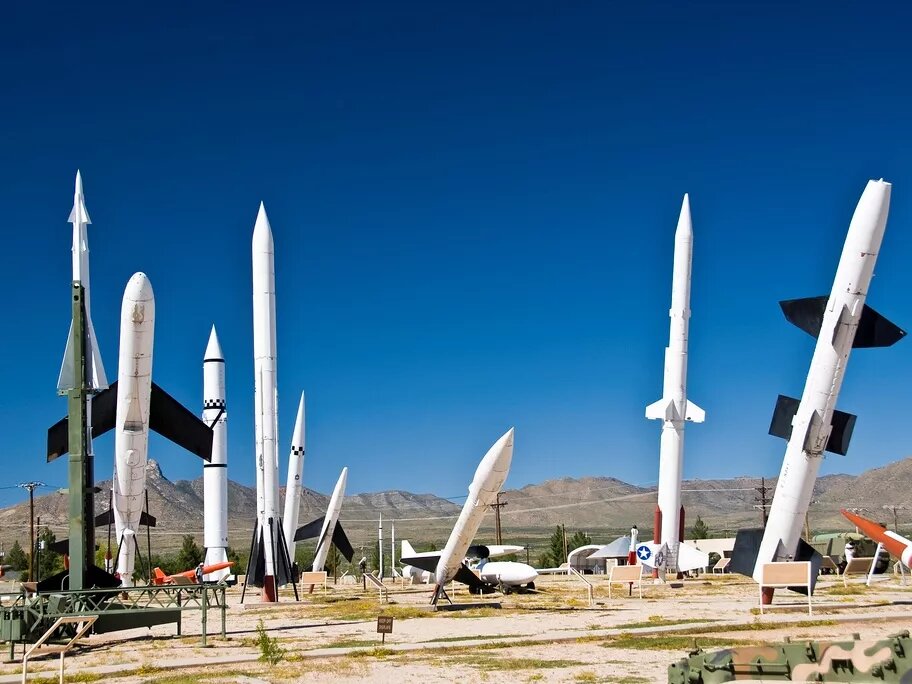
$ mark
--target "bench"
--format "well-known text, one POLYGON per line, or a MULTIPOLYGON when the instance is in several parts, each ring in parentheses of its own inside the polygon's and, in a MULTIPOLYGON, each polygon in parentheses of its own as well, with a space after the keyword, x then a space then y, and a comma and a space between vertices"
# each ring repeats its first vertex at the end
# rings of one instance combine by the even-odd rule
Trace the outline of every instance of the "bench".
POLYGON ((828 571, 835 574, 839 574, 838 566, 832 556, 828 555, 823 555, 821 564, 819 569, 821 573, 828 571))
POLYGON ((312 571, 310 572, 304 572, 300 574, 300 583, 302 587, 309 585, 311 593, 314 586, 322 585, 324 593, 326 595, 327 587, 327 577, 328 575, 326 571, 312 571))
POLYGON ((726 571, 732 559, 727 557, 721 557, 717 562, 712 568, 712 573, 717 573, 724 574, 726 571))
POLYGON ((874 557, 857 557, 848 562, 843 570, 842 574, 844 586, 847 586, 847 575, 868 575, 874 562, 874 557))
POLYGON ((632 584, 636 583, 639 593, 639 597, 642 598, 642 565, 625 565, 623 566, 616 566, 611 568, 608 581, 609 599, 612 597, 611 588, 613 583, 632 584))
POLYGON ((812 564, 808 561, 790 561, 765 563, 761 566, 761 575, 759 583, 760 607, 760 613, 763 614, 764 607, 763 600, 763 588, 784 588, 803 587, 807 590, 808 614, 812 614, 811 596, 812 572, 812 564))

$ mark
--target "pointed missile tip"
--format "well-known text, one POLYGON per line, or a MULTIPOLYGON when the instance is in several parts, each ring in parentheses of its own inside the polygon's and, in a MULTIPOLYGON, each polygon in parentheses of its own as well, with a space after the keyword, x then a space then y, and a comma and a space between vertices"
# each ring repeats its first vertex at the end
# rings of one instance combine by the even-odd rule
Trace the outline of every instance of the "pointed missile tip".
POLYGON ((83 194, 83 184, 81 174, 81 170, 77 169, 75 181, 75 192, 78 196, 83 194))
POLYGON ((204 357, 204 359, 213 360, 224 360, 222 351, 214 324, 211 329, 210 335, 204 357))

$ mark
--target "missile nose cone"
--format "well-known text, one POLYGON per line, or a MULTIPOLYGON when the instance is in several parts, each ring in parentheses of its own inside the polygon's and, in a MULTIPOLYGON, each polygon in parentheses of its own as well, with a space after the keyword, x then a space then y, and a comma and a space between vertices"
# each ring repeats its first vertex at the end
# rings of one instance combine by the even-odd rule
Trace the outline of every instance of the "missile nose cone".
POLYGON ((215 326, 213 324, 211 331, 209 340, 205 351, 204 360, 224 360, 222 350, 218 338, 215 326))
POLYGON ((305 416, 305 394, 302 392, 298 408, 292 439, 292 447, 296 447, 303 448, 304 444, 305 416))
POLYGON ((479 467, 479 470, 486 466, 493 472, 504 473, 509 470, 512 457, 514 441, 514 428, 510 428, 507 432, 498 439, 485 456, 479 467))
POLYGON ((676 232, 676 238, 683 237, 692 237, 692 225, 690 203, 689 198, 689 194, 685 194, 683 200, 676 232))
POLYGON ((273 245, 273 238, 270 223, 263 202, 261 202, 256 219, 253 237, 253 243, 254 249, 265 251, 272 251, 273 245))
POLYGON ((83 184, 80 170, 77 170, 75 182, 75 189, 74 194, 77 198, 83 196, 83 184))
POLYGON ((340 476, 337 487, 340 486, 344 489, 347 482, 348 468, 346 465, 342 470, 340 476))
POLYGON ((124 298, 139 302, 154 301, 154 295, 149 278, 143 272, 136 272, 130 279, 126 288, 124 298))

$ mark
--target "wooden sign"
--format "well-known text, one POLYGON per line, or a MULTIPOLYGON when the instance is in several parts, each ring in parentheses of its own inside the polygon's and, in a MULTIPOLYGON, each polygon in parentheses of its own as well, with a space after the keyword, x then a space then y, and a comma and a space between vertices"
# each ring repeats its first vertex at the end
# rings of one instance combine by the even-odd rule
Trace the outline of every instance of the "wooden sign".
POLYGON ((393 632, 393 616, 378 616, 377 621, 377 633, 382 634, 382 643, 385 643, 385 635, 393 632))

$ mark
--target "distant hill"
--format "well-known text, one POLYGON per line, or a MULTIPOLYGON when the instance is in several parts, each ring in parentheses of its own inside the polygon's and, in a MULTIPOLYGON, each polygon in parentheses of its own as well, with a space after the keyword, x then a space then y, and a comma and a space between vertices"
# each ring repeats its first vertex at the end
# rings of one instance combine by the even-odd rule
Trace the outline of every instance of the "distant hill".
MULTIPOLYGON (((543 537, 559 524, 588 532, 603 542, 614 531, 626 530, 632 524, 651 530, 656 490, 632 485, 613 478, 587 477, 578 479, 564 478, 506 491, 501 495, 504 536, 518 541, 543 537)), ((383 513, 384 538, 388 540, 395 524, 396 537, 443 543, 462 505, 430 494, 415 494, 398 490, 346 496, 341 519, 354 545, 368 547, 377 540, 377 518, 383 513)), ((912 457, 858 475, 831 475, 818 478, 809 517, 812 532, 847 528, 839 508, 859 508, 870 517, 891 523, 893 513, 883 507, 893 505, 911 509, 898 511, 900 527, 912 525, 912 457)), ((714 533, 721 533, 761 522, 758 498, 759 477, 718 480, 686 480, 682 488, 688 527, 699 515, 714 533)), ((147 471, 150 511, 159 521, 152 533, 156 548, 167 549, 179 545, 182 534, 194 534, 202 541, 203 515, 203 479, 170 482, 155 461, 149 461, 147 471)), ((229 481, 228 507, 231 545, 244 551, 249 546, 256 506, 256 489, 229 481)), ((55 493, 35 498, 35 514, 60 537, 66 536, 68 497, 55 493)), ((8 545, 15 539, 28 540, 28 503, 0 509, 0 540, 8 545)), ((303 524, 324 514, 329 496, 305 488, 302 498, 300 520, 303 524)), ((109 504, 106 494, 96 497, 96 512, 102 512, 109 504)), ((489 514, 480 536, 491 536, 493 516, 489 514)), ((770 499, 775 489, 775 479, 766 480, 770 499)), ((111 482, 100 482, 101 489, 110 491, 111 482)), ((99 542, 105 538, 106 528, 98 531, 99 542)))

